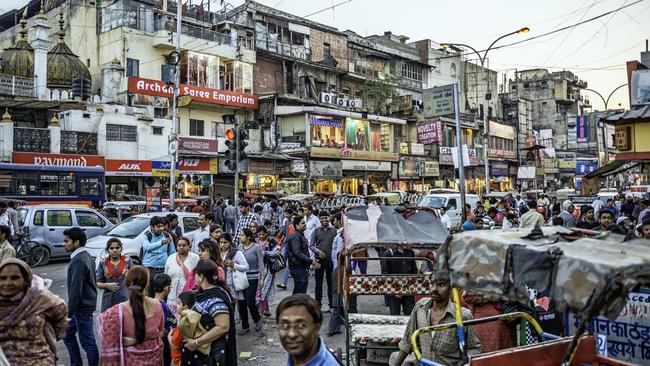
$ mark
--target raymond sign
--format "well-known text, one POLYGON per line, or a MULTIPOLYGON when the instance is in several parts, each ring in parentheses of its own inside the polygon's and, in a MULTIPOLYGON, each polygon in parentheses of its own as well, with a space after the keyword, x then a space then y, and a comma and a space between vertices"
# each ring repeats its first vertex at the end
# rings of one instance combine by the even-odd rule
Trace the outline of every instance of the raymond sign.
MULTIPOLYGON (((254 109, 258 109, 258 97, 251 94, 241 93, 189 85, 181 84, 179 93, 181 96, 188 95, 195 101, 232 107, 237 107, 254 109)), ((173 87, 166 85, 164 81, 134 77, 128 77, 128 92, 132 93, 172 98, 173 96, 173 87)))
POLYGON ((30 164, 42 166, 63 166, 86 167, 105 167, 105 159, 103 156, 89 155, 57 154, 40 153, 20 152, 12 152, 12 163, 23 164, 30 164))

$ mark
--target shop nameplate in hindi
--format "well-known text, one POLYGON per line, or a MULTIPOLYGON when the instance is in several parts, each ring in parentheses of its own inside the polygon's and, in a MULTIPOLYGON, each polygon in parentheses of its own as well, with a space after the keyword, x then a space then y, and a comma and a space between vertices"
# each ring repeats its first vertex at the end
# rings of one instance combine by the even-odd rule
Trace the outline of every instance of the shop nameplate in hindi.
POLYGON ((450 84, 445 86, 432 88, 423 90, 424 117, 429 118, 446 115, 450 115, 454 113, 454 106, 453 85, 450 84))
POLYGON ((342 175, 343 165, 341 161, 322 161, 310 160, 310 174, 311 178, 341 179, 342 175))
POLYGON ((42 166, 63 166, 86 167, 105 167, 105 160, 104 156, 88 155, 60 154, 39 153, 23 152, 12 152, 12 163, 23 164, 30 164, 42 166))
POLYGON ((362 160, 385 161, 392 161, 396 162, 399 161, 399 154, 390 152, 368 151, 353 150, 349 149, 345 150, 333 148, 311 147, 311 151, 310 156, 313 157, 335 159, 351 159, 362 160))
POLYGON ((218 150, 217 141, 214 139, 207 139, 184 137, 179 137, 179 153, 194 154, 205 154, 216 155, 218 150))
MULTIPOLYGON (((192 101, 220 105, 231 107, 237 107, 254 109, 258 109, 258 97, 250 94, 221 90, 189 85, 181 84, 179 92, 180 96, 189 95, 192 99, 192 101)), ((160 80, 147 79, 136 77, 128 77, 128 92, 138 94, 173 98, 173 87, 160 80)))
POLYGON ((301 160, 292 160, 291 165, 291 172, 296 173, 305 173, 306 171, 305 163, 304 160, 300 159, 301 160))

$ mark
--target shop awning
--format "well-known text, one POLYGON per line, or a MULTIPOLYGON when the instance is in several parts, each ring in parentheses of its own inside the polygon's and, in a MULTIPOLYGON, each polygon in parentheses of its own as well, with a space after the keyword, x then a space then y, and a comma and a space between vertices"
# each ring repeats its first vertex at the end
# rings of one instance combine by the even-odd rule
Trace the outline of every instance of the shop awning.
POLYGON ((306 113, 310 113, 331 115, 361 119, 362 118, 371 121, 405 125, 407 120, 396 118, 369 114, 365 116, 361 113, 339 109, 314 106, 277 106, 275 109, 275 115, 279 116, 284 115, 292 115, 306 113))
POLYGON ((592 179, 598 177, 607 176, 620 173, 622 171, 632 168, 639 163, 634 163, 628 166, 624 166, 630 161, 620 160, 615 160, 605 165, 586 175, 585 178, 592 179))

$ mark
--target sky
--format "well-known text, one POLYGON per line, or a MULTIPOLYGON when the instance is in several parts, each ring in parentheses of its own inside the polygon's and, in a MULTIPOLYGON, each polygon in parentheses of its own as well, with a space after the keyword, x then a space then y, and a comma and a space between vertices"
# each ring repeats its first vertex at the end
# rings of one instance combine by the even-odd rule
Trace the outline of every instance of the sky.
MULTIPOLYGON (((606 98, 617 87, 627 82, 625 61, 640 60, 640 53, 646 49, 646 40, 650 38, 650 0, 546 0, 542 1, 522 0, 392 0, 257 0, 261 3, 300 16, 312 15, 308 19, 335 27, 342 31, 350 29, 362 36, 381 34, 389 30, 395 34, 408 36, 410 41, 429 39, 441 43, 465 43, 481 51, 500 36, 524 27, 530 27, 530 33, 513 35, 502 40, 494 47, 533 37, 581 22, 626 5, 637 3, 617 12, 569 29, 513 46, 490 50, 486 60, 490 68, 513 77, 514 71, 532 68, 547 68, 552 71, 568 70, 573 72, 606 98)), ((612 95, 608 108, 629 107, 627 88, 621 88, 612 95)), ((23 7, 28 0, 1 0, 0 11, 23 7)), ((585 91, 595 110, 604 110, 604 103, 593 92, 585 91)), ((234 7, 242 4, 244 0, 229 0, 234 7)), ((216 6, 221 0, 211 0, 216 6)), ((500 74, 500 84, 504 77, 500 74)))

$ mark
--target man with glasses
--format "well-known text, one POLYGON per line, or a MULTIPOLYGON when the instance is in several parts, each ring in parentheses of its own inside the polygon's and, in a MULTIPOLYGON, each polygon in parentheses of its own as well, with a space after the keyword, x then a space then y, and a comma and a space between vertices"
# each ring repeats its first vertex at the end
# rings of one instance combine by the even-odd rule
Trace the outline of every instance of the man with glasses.
MULTIPOLYGON (((176 252, 171 236, 164 231, 165 223, 162 217, 154 216, 150 220, 150 228, 141 239, 142 249, 142 265, 149 269, 150 278, 149 283, 153 283, 153 279, 157 274, 164 273, 165 265, 168 257, 176 252)), ((153 287, 149 286, 149 296, 154 297, 153 287)))
POLYGON ((295 294, 282 300, 276 310, 276 321, 278 325, 278 332, 281 344, 289 355, 287 365, 304 365, 333 366, 342 364, 328 349, 324 342, 319 336, 319 332, 323 319, 319 304, 311 296, 304 294, 295 294))

